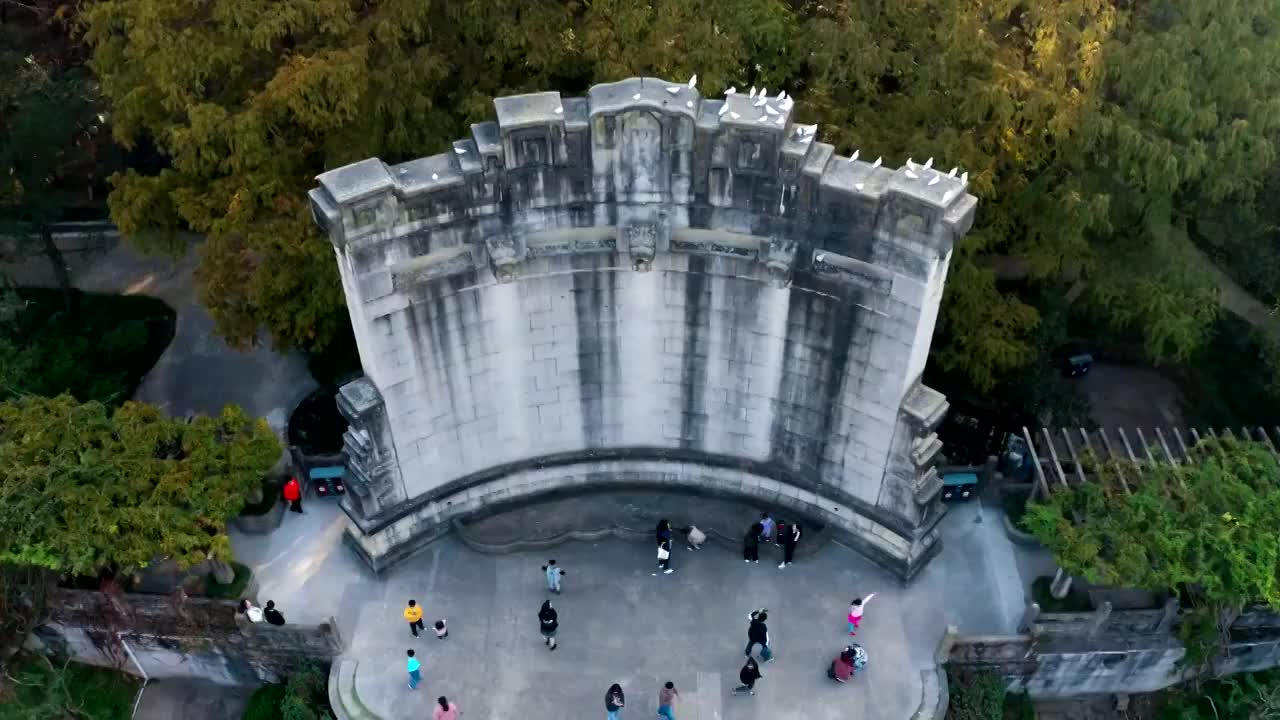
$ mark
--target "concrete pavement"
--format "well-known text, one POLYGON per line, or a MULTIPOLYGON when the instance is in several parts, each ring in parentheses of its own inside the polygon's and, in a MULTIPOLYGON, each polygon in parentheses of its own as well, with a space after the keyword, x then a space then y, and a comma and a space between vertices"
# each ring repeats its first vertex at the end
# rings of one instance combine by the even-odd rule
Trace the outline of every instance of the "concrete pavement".
POLYGON ((331 501, 312 500, 305 516, 292 515, 268 538, 232 537, 238 558, 257 571, 260 601, 275 600, 290 621, 317 622, 334 615, 349 646, 342 659, 355 663, 352 687, 373 716, 387 720, 423 717, 438 694, 456 700, 472 719, 591 717, 603 712, 603 691, 615 681, 628 693, 627 718, 655 713, 659 684, 671 679, 682 692, 677 717, 762 719, 909 718, 922 701, 922 671, 934 668, 933 655, 946 626, 952 623, 968 634, 1012 632, 1024 606, 1015 548, 1005 537, 995 510, 976 503, 956 506, 943 523, 945 550, 908 588, 855 553, 833 543, 782 571, 777 551, 768 550, 759 564, 745 564, 735 551, 714 544, 695 554, 677 544, 672 575, 651 575, 655 560, 648 542, 571 542, 544 552, 483 556, 450 536, 378 578, 341 545, 346 518, 331 501), (836 685, 825 677, 825 667, 848 639, 844 618, 850 598, 876 591, 858 640, 868 649, 871 665, 849 685, 836 685), (749 610, 768 606, 776 660, 764 666, 756 697, 731 697, 742 662, 749 610), (553 556, 567 571, 564 594, 552 599, 560 614, 559 650, 548 653, 538 633, 537 610, 546 596, 540 565, 553 556), (425 607, 425 621, 447 618, 451 637, 439 642, 430 632, 414 640, 400 614, 411 596, 425 607), (404 661, 406 648, 417 649, 425 679, 417 691, 407 689, 404 661))

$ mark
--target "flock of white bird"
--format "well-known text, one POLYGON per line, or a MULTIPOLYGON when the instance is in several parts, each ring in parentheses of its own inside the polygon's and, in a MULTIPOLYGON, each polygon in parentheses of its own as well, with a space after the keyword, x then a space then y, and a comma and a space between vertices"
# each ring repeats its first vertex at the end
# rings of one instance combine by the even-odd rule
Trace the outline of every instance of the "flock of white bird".
MULTIPOLYGON (((776 125, 785 125, 786 115, 795 103, 784 89, 771 99, 766 88, 758 89, 752 85, 748 95, 753 108, 763 108, 762 114, 756 119, 758 123, 767 123, 772 116, 776 125), (773 107, 773 103, 778 103, 778 108, 773 107)), ((922 166, 907 158, 905 176, 910 180, 918 180, 924 175, 930 175, 925 185, 933 186, 939 183, 944 175, 940 170, 933 170, 933 158, 929 157, 922 166)), ((968 184, 968 172, 959 173, 960 186, 949 189, 942 196, 943 203, 947 203, 968 184)), ((684 86, 672 85, 665 90, 674 97, 684 89, 692 90, 696 88, 698 77, 695 73, 684 86)), ((807 144, 813 141, 812 126, 797 126, 796 131, 801 143, 807 144)), ((741 119, 741 114, 730 110, 727 102, 720 107, 718 113, 721 117, 728 113, 733 120, 741 119)), ((958 167, 953 167, 945 176, 949 179, 957 179, 958 167)), ((881 167, 883 158, 878 156, 871 166, 873 170, 881 167)), ((739 94, 735 85, 725 91, 726 96, 739 94)), ((858 161, 860 151, 855 149, 850 158, 851 161, 858 161)), ((466 154, 466 149, 457 146, 454 152, 460 155, 466 154)), ((855 183, 855 190, 864 190, 865 183, 855 183)), ((563 105, 555 107, 555 114, 563 114, 563 105)), ((693 109, 695 103, 688 99, 686 106, 693 109)), ((637 92, 631 99, 638 101, 642 96, 637 92)), ((438 174, 432 173, 432 180, 438 180, 438 174)))
MULTIPOLYGON (((783 90, 771 99, 766 88, 758 89, 752 85, 747 96, 753 101, 752 108, 763 108, 762 114, 757 118, 757 122, 766 124, 772 116, 776 124, 783 125, 786 121, 786 114, 792 107, 795 101, 783 90), (772 103, 777 103, 780 108, 775 108, 772 103)), ((933 157, 920 166, 909 157, 906 162, 905 176, 910 180, 918 180, 924 175, 930 175, 925 185, 933 186, 939 183, 944 175, 940 170, 933 170, 933 157)), ((942 197, 944 203, 948 202, 968 184, 968 171, 959 174, 960 186, 949 189, 942 197)), ((696 88, 698 76, 694 74, 683 87, 678 85, 668 86, 666 91, 675 96, 684 88, 692 90, 696 88)), ((799 125, 796 129, 801 142, 806 144, 813 141, 812 127, 799 125)), ((730 110, 727 102, 720 107, 718 113, 721 117, 727 114, 734 120, 742 119, 740 114, 730 110)), ((959 168, 954 166, 945 176, 949 179, 956 179, 959 168)), ((872 169, 881 168, 883 157, 878 157, 872 164, 872 169)), ((725 91, 726 96, 739 94, 735 85, 725 91)), ((860 151, 855 149, 851 156, 852 161, 858 160, 860 151)), ((860 191, 864 189, 866 183, 856 183, 855 188, 860 191)), ((685 104, 692 109, 694 103, 690 100, 685 104)), ((632 98, 639 101, 641 95, 637 93, 632 98)))

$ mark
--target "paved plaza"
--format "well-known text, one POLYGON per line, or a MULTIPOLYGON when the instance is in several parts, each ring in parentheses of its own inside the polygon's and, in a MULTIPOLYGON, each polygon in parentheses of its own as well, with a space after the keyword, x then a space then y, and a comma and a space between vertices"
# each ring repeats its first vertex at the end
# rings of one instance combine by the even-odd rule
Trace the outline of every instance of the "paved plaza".
POLYGON ((290 622, 317 622, 335 616, 348 648, 342 659, 356 662, 355 687, 364 706, 384 720, 428 717, 433 700, 443 693, 459 703, 469 718, 547 719, 604 717, 603 696, 610 683, 621 683, 629 699, 623 718, 653 718, 660 683, 672 679, 681 693, 676 717, 764 719, 909 718, 921 701, 922 671, 933 667, 933 654, 947 624, 958 625, 966 635, 1011 632, 1022 610, 1024 580, 995 510, 977 503, 955 507, 943 522, 944 550, 909 587, 846 548, 831 542, 782 571, 777 568, 781 553, 769 547, 759 564, 744 564, 737 550, 714 542, 695 554, 677 543, 672 575, 651 575, 655 559, 649 542, 568 542, 545 552, 490 555, 474 552, 455 537, 446 538, 377 578, 342 544, 345 517, 331 500, 310 500, 305 516, 288 514, 282 527, 266 538, 234 537, 237 556, 257 571, 260 601, 275 600, 290 622), (770 609, 769 629, 777 659, 764 666, 755 697, 732 697, 745 647, 748 611, 764 606, 770 609), (844 617, 851 597, 876 592, 857 640, 868 649, 871 664, 848 685, 837 685, 825 677, 826 666, 848 639, 844 617), (538 634, 537 610, 547 596, 540 567, 551 556, 567 570, 563 595, 552 598, 560 617, 559 649, 549 653, 538 634), (427 624, 446 617, 451 637, 441 642, 430 632, 413 639, 400 613, 408 597, 424 605, 427 624), (404 663, 406 649, 415 648, 423 664, 423 684, 409 690, 404 663))

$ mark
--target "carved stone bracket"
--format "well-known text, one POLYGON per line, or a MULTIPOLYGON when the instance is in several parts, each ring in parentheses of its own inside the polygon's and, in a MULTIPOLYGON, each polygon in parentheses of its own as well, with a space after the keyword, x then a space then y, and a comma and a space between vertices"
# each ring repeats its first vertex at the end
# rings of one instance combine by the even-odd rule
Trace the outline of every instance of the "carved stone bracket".
POLYGON ((362 377, 341 387, 337 399, 338 408, 350 425, 343 438, 350 498, 358 514, 369 516, 401 499, 398 465, 388 431, 385 405, 381 394, 368 378, 362 377))
POLYGON ((646 271, 650 268, 657 249, 657 241, 659 233, 658 225, 651 223, 631 223, 623 228, 623 234, 625 245, 632 258, 635 271, 646 271))
POLYGON ((500 283, 508 283, 515 279, 521 259, 520 249, 516 238, 508 233, 486 237, 485 243, 494 275, 500 283))
POLYGON ((794 239, 781 237, 774 237, 769 240, 767 251, 766 265, 774 285, 779 288, 785 288, 790 284, 792 271, 796 255, 797 243, 794 239))

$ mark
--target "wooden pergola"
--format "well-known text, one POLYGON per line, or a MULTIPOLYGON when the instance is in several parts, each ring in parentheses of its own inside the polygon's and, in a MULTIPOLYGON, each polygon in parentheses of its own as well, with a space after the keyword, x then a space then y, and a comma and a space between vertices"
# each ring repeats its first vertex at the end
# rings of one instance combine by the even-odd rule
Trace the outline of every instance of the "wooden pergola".
MULTIPOLYGON (((1260 426, 1253 428, 1241 427, 1238 437, 1231 428, 1205 430, 1176 428, 1153 428, 1151 441, 1141 428, 1133 428, 1136 444, 1123 428, 1103 428, 1090 432, 1082 428, 1041 428, 1037 434, 1022 426, 1022 436, 1027 445, 1035 476, 1030 499, 1048 498, 1053 489, 1066 489, 1073 483, 1088 482, 1081 456, 1089 456, 1104 461, 1120 461, 1114 465, 1121 487, 1126 494, 1132 494, 1123 469, 1126 462, 1131 468, 1162 463, 1177 466, 1190 458, 1189 450, 1205 439, 1239 439, 1264 443, 1279 461, 1280 453, 1267 430, 1260 426), (1072 468, 1069 473, 1064 467, 1062 458, 1066 458, 1072 468)), ((1072 577, 1059 566, 1050 589, 1055 598, 1065 597, 1070 590, 1072 577)), ((1280 426, 1274 426, 1271 431, 1280 441, 1280 426)))
MULTIPOLYGON (((1073 482, 1087 482, 1081 456, 1090 456, 1105 461, 1114 460, 1127 462, 1134 466, 1162 463, 1178 466, 1190 456, 1189 449, 1199 444, 1204 438, 1254 441, 1264 443, 1279 461, 1280 453, 1265 427, 1241 428, 1238 437, 1232 429, 1206 429, 1203 434, 1195 428, 1152 429, 1151 441, 1141 427, 1132 429, 1137 442, 1132 441, 1124 428, 1103 428, 1090 432, 1082 428, 1041 428, 1036 434, 1023 425, 1022 436, 1028 448, 1036 481, 1033 485, 1032 498, 1048 497, 1054 487, 1068 488, 1073 482), (1064 468, 1063 457, 1072 465, 1070 473, 1064 468)), ((1130 489, 1123 472, 1118 466, 1118 474, 1122 488, 1129 494, 1130 489)), ((1280 440, 1280 425, 1270 430, 1280 440)))

